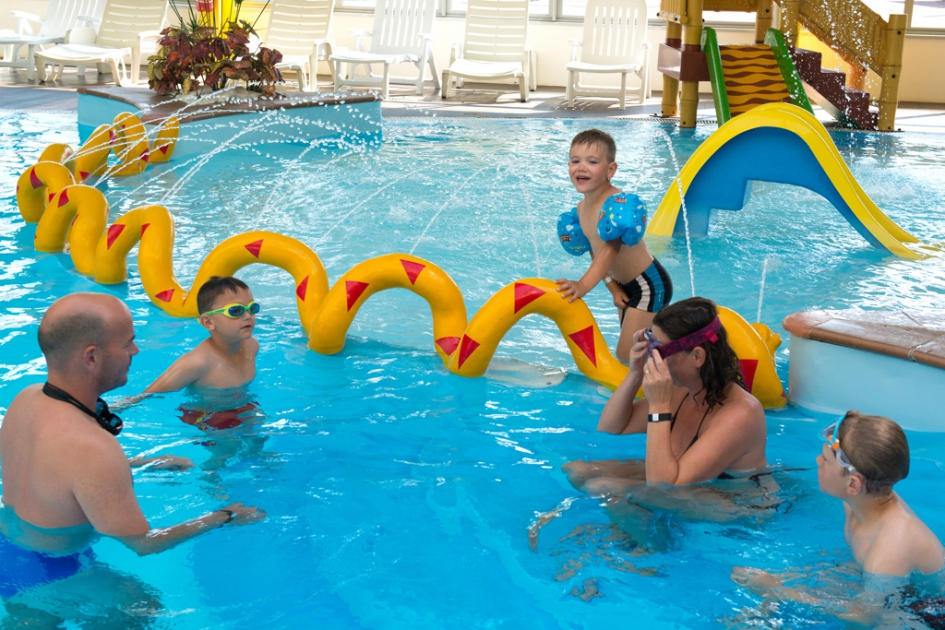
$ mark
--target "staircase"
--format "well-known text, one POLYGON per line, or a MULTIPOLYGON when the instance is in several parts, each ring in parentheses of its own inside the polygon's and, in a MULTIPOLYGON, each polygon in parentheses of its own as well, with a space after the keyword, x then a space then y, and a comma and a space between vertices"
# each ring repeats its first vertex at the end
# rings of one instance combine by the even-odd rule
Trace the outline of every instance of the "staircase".
POLYGON ((877 110, 870 108, 870 94, 866 92, 846 87, 846 75, 842 72, 821 68, 822 58, 821 53, 798 48, 789 48, 790 53, 800 77, 820 98, 815 98, 818 104, 843 123, 847 123, 865 130, 877 130, 879 117, 877 110))

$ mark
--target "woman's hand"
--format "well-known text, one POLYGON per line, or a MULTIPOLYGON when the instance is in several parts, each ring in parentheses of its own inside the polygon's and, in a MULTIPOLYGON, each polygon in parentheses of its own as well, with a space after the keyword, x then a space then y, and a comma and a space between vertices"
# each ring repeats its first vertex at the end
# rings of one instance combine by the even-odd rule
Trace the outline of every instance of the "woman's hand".
POLYGON ((557 290, 561 295, 562 298, 570 298, 568 302, 573 302, 587 294, 589 290, 580 280, 576 281, 571 281, 563 278, 555 281, 559 288, 557 290))
POLYGON ((633 345, 630 352, 629 361, 630 374, 644 375, 645 365, 649 358, 649 347, 647 341, 644 336, 645 329, 640 329, 633 334, 633 345))
POLYGON ((649 406, 649 413, 672 413, 671 405, 674 387, 672 376, 666 363, 659 354, 659 349, 654 349, 645 364, 642 386, 649 406))

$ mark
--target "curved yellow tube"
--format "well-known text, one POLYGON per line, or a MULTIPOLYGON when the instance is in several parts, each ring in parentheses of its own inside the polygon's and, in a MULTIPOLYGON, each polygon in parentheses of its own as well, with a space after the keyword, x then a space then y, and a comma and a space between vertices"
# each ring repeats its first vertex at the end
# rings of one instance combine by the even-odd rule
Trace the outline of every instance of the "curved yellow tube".
POLYGON ((323 354, 335 354, 343 349, 347 331, 361 306, 370 296, 380 291, 395 288, 407 289, 421 296, 429 303, 432 315, 435 350, 446 365, 457 347, 467 323, 465 303, 458 287, 446 272, 430 262, 408 254, 390 254, 371 259, 358 264, 341 277, 328 293, 309 327, 309 348, 323 354))
POLYGON ((73 185, 65 188, 53 197, 43 214, 37 227, 34 245, 38 251, 49 252, 63 252, 68 235, 70 246, 70 254, 77 271, 86 275, 93 275, 95 268, 95 255, 97 242, 107 223, 109 206, 105 196, 98 190, 92 187, 83 185, 73 185))
POLYGON ((479 376, 484 373, 501 339, 521 318, 533 313, 544 315, 556 323, 568 345, 577 366, 585 375, 614 390, 627 374, 628 368, 619 362, 610 351, 590 311, 582 299, 571 303, 561 297, 554 282, 548 279, 528 278, 507 285, 486 302, 473 317, 463 335, 457 350, 450 359, 449 371, 464 376, 479 376))
POLYGON ((147 167, 150 150, 145 127, 138 117, 130 113, 120 113, 115 117, 113 127, 117 136, 112 148, 120 163, 108 170, 108 174, 119 176, 139 174, 147 167))
POLYGON ((177 116, 171 116, 164 121, 151 145, 149 153, 149 162, 153 163, 166 162, 171 158, 179 136, 179 122, 177 116))
POLYGON ((39 162, 22 173, 18 179, 16 189, 17 204, 21 215, 27 223, 39 223, 49 201, 58 193, 65 188, 75 183, 72 173, 62 164, 55 162, 39 162))
POLYGON ((77 181, 84 182, 92 176, 101 176, 107 168, 107 159, 112 149, 112 145, 117 137, 111 125, 101 125, 96 128, 74 156, 74 174, 77 181))
POLYGON ((762 404, 766 408, 780 407, 786 404, 787 400, 782 384, 776 373, 774 354, 781 342, 780 336, 761 323, 750 324, 736 312, 718 305, 719 318, 727 334, 731 346, 740 360, 743 374, 747 388, 762 404))
POLYGON ((73 172, 75 167, 74 154, 72 148, 68 145, 64 143, 54 143, 45 148, 39 157, 38 162, 56 162, 64 165, 68 169, 73 172))
MULTIPOLYGON (((254 231, 233 236, 215 247, 200 266, 191 292, 195 292, 212 276, 230 276, 243 267, 252 264, 266 264, 280 268, 290 273, 294 280, 297 306, 303 326, 313 320, 328 291, 327 273, 319 257, 308 246, 294 238, 268 231, 254 231)), ((179 316, 194 317, 198 315, 196 300, 185 300, 183 312, 179 316)))
MULTIPOLYGON (((393 288, 405 288, 423 297, 430 305, 433 322, 435 349, 450 372, 464 376, 483 375, 503 336, 523 317, 536 312, 555 321, 579 369, 587 376, 614 390, 625 377, 628 369, 612 355, 587 305, 580 299, 572 303, 560 297, 554 281, 536 278, 522 279, 501 289, 483 305, 468 324, 465 303, 457 285, 441 267, 409 254, 391 254, 370 259, 352 268, 329 290, 326 270, 316 253, 297 239, 271 232, 258 231, 235 235, 216 246, 202 263, 190 292, 183 288, 173 273, 174 218, 162 205, 137 208, 120 217, 107 230, 108 204, 103 194, 93 187, 77 184, 67 166, 53 160, 36 164, 19 176, 16 198, 25 221, 38 222, 35 247, 41 251, 62 251, 68 239, 76 270, 106 285, 127 280, 127 256, 136 244, 142 285, 154 304, 172 316, 197 317, 197 304, 188 297, 214 275, 230 276, 246 265, 260 263, 282 268, 293 276, 299 316, 309 335, 309 348, 324 354, 338 353, 344 346, 346 334, 361 305, 374 293, 393 288)), ((750 325, 732 311, 719 307, 720 317, 743 367, 750 390, 768 407, 784 405, 784 393, 774 367, 773 355, 781 339, 762 324, 750 325)), ((101 126, 74 159, 83 179, 97 168, 94 163, 109 147, 110 128, 101 126)), ((141 122, 124 116, 125 127, 120 138, 135 142, 132 153, 140 150, 141 122)), ((47 148, 44 156, 68 161, 67 147, 60 145, 47 148)), ((147 162, 147 152, 141 151, 114 172, 147 162)), ((171 153, 177 120, 157 142, 167 141, 171 153)))

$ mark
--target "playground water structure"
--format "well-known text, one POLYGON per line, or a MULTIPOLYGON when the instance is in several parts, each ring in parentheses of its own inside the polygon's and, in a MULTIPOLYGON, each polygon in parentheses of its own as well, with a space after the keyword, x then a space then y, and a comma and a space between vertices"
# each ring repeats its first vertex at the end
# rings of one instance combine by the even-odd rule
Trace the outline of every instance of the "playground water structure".
MULTIPOLYGON (((234 499, 260 505, 270 513, 262 525, 215 532, 155 558, 137 559, 111 540, 95 544, 99 560, 153 594, 155 626, 186 627, 257 624, 293 627, 317 618, 334 627, 592 626, 625 619, 630 605, 643 623, 707 627, 754 601, 727 579, 731 563, 773 567, 806 565, 822 560, 821 550, 846 560, 839 508, 817 494, 814 472, 790 474, 783 483, 794 507, 763 527, 674 524, 674 550, 637 559, 626 542, 607 541, 608 519, 594 500, 581 500, 543 532, 537 555, 529 551, 524 530, 538 512, 574 496, 558 468, 571 458, 642 457, 644 440, 598 435, 593 428, 604 401, 597 385, 575 371, 565 343, 551 321, 531 316, 513 328, 498 349, 496 367, 482 380, 450 376, 433 353, 429 309, 417 295, 394 291, 377 294, 362 306, 342 354, 325 357, 306 350, 307 334, 298 323, 292 281, 278 269, 253 265, 241 272, 265 307, 257 330, 262 346, 257 380, 250 393, 265 414, 243 429, 207 435, 177 420, 184 394, 155 397, 128 411, 124 445, 132 452, 172 452, 195 459, 200 470, 184 476, 145 472, 136 478, 146 514, 156 526, 177 522, 234 499), (588 604, 568 594, 583 591, 589 578, 604 596, 588 604), (652 598, 654 579, 664 592, 687 592, 686 601, 652 598), (630 563, 658 575, 649 577, 626 570, 630 563)), ((236 232, 267 228, 299 238, 319 254, 331 281, 378 253, 410 252, 446 269, 474 310, 515 278, 579 276, 587 261, 572 261, 557 245, 553 223, 574 198, 563 163, 569 139, 583 125, 575 121, 413 121, 385 121, 383 146, 322 144, 300 158, 305 146, 256 146, 221 152, 186 179, 182 163, 151 166, 143 175, 109 181, 104 191, 112 206, 111 220, 133 208, 163 199, 178 224, 173 268, 178 277, 192 279, 209 250, 236 232)), ((896 260, 870 247, 827 203, 804 191, 759 184, 745 212, 722 214, 710 235, 691 240, 695 292, 778 328, 784 315, 804 307, 920 308, 945 296, 945 279, 937 262, 896 260)), ((146 296, 132 255, 128 285, 104 287, 74 272, 67 255, 37 254, 14 205, 3 209, 6 374, 0 395, 4 408, 23 385, 42 380, 43 367, 34 341, 38 317, 53 299, 72 290, 107 290, 129 301, 142 347, 123 394, 139 392, 179 353, 204 337, 195 321, 168 318, 146 296)), ((842 134, 834 137, 862 186, 899 223, 928 242, 945 240, 940 213, 945 195, 932 176, 945 153, 945 139, 842 134)), ((623 157, 618 181, 655 206, 676 173, 663 144, 666 133, 682 163, 709 132, 683 132, 654 123, 607 122, 599 125, 615 135, 623 157)), ((38 121, 8 114, 4 127, 17 151, 2 152, 2 190, 12 191, 14 180, 46 144, 63 138, 70 123, 50 116, 38 121)), ((930 492, 942 478, 942 434, 924 434, 913 443, 914 471, 902 494, 936 531, 943 531, 945 516, 930 492)), ((769 413, 769 455, 775 465, 806 468, 818 451, 816 423, 791 410, 769 413)), ((675 278, 677 298, 689 295, 689 265, 685 239, 654 238, 648 244, 675 278)), ((617 337, 616 316, 603 291, 585 299, 611 345, 617 337)), ((795 626, 830 619, 816 612, 793 608, 782 612, 795 626)), ((778 352, 779 372, 786 381, 787 348, 778 352)))

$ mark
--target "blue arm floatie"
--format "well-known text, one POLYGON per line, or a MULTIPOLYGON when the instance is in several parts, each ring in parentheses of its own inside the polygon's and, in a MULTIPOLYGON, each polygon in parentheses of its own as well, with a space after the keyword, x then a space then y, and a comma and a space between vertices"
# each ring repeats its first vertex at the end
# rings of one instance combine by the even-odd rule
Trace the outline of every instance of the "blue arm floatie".
POLYGON ((576 206, 568 212, 562 213, 559 218, 557 228, 559 239, 563 248, 569 253, 576 256, 582 255, 590 250, 590 244, 582 230, 577 212, 576 206))
POLYGON ((612 241, 620 238, 622 242, 630 246, 636 245, 642 239, 646 226, 646 207, 642 200, 634 194, 619 193, 610 197, 603 203, 598 223, 598 234, 605 241, 612 241))

